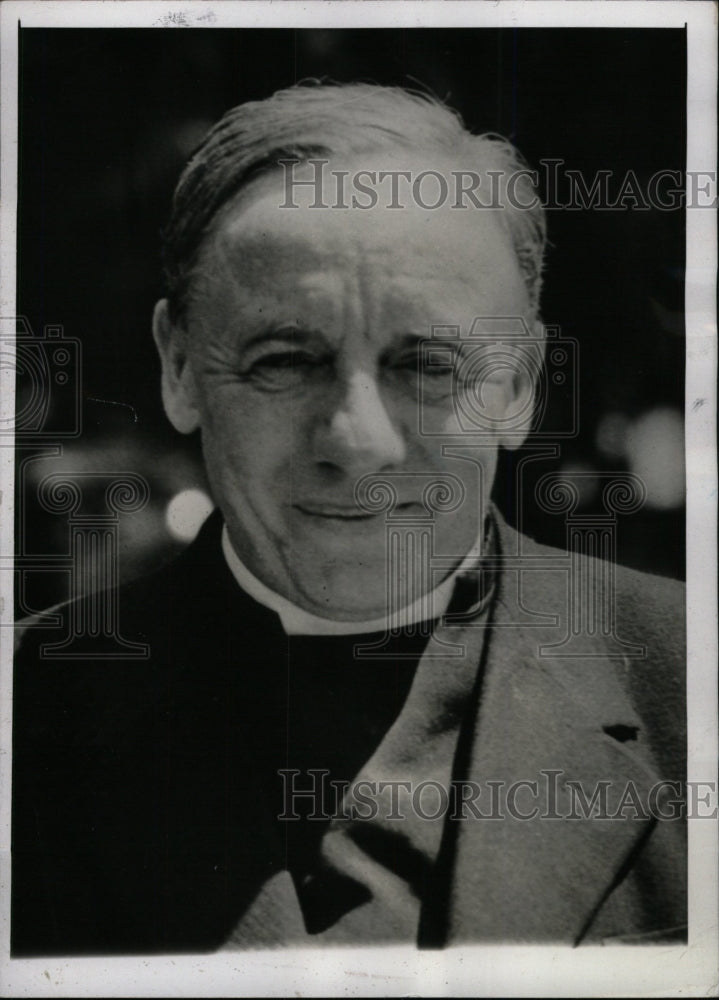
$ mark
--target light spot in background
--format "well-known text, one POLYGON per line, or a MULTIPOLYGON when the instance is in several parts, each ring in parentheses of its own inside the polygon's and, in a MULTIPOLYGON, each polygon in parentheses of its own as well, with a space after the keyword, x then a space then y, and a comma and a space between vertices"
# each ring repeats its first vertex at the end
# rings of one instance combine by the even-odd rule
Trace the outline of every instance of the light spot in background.
POLYGON ((559 481, 568 483, 570 489, 576 489, 578 496, 578 505, 580 509, 589 505, 595 500, 598 490, 598 479, 595 470, 587 464, 580 461, 569 461, 563 464, 560 472, 559 481))
POLYGON ((613 459, 624 458, 626 453, 626 441, 629 428, 629 420, 625 414, 611 410, 601 418, 598 424, 596 432, 596 446, 599 452, 608 458, 613 459))
POLYGON ((165 515, 165 522, 170 535, 177 541, 189 543, 195 538, 200 528, 214 507, 212 500, 204 491, 194 488, 189 488, 180 491, 169 501, 165 515))
POLYGON ((631 471, 641 478, 647 490, 646 505, 651 508, 666 510, 682 507, 685 500, 684 428, 682 413, 677 410, 670 408, 657 408, 643 414, 629 425, 626 440, 626 453, 631 471))

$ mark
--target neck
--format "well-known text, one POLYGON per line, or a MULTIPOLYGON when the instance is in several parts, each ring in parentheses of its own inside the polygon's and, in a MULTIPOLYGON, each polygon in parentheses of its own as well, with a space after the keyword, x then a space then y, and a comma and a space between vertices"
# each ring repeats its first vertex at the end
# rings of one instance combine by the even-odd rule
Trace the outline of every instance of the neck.
POLYGON ((407 606, 358 621, 322 617, 302 608, 272 590, 255 577, 238 556, 230 540, 226 525, 222 533, 222 550, 227 563, 239 586, 259 603, 277 613, 287 634, 314 634, 321 635, 362 634, 400 628, 424 621, 433 620, 445 613, 450 602, 457 576, 477 565, 481 546, 479 541, 469 552, 459 567, 435 588, 407 606))

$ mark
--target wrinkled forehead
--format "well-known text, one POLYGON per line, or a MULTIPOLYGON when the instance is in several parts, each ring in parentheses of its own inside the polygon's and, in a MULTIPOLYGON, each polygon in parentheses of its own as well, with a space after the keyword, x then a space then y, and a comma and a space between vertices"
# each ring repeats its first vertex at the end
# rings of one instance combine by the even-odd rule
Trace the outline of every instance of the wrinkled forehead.
POLYGON ((457 206, 451 187, 457 167, 444 160, 411 159, 377 158, 370 167, 361 159, 349 161, 330 160, 324 165, 321 176, 313 164, 297 164, 292 179, 295 183, 288 197, 288 174, 280 170, 258 177, 222 208, 203 247, 202 262, 204 271, 229 274, 254 285, 281 277, 284 282, 302 273, 347 270, 369 281, 392 278, 397 282, 483 289, 515 313, 524 313, 527 307, 526 287, 500 209, 457 206), (426 174, 430 169, 445 180, 449 195, 441 199, 444 188, 437 178, 426 174), (425 203, 421 205, 413 195, 413 186, 425 203), (415 179, 424 173, 420 191, 415 179))

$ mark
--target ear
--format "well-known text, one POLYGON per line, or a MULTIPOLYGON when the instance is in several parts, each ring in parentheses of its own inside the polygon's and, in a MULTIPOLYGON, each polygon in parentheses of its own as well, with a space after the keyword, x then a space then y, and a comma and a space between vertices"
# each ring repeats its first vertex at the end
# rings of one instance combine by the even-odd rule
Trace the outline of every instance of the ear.
POLYGON ((533 338, 517 352, 514 370, 506 385, 505 392, 505 420, 499 434, 499 442, 506 450, 517 450, 523 445, 532 427, 539 380, 543 377, 544 329, 541 321, 536 320, 533 326, 533 338))
POLYGON ((162 396, 165 412, 169 420, 178 432, 189 435, 198 428, 200 422, 195 381, 186 350, 186 332, 170 321, 167 299, 162 299, 155 306, 153 317, 153 336, 162 362, 162 396))

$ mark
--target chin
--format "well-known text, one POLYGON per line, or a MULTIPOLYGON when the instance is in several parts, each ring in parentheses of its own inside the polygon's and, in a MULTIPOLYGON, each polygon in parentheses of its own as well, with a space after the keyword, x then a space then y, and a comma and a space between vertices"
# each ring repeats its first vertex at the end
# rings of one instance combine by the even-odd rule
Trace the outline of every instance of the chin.
MULTIPOLYGON (((387 576, 386 565, 383 559, 376 567, 358 564, 339 572, 330 570, 320 578, 296 580, 292 599, 320 617, 341 621, 364 621, 384 617, 390 613, 387 598, 387 576)), ((399 599, 395 610, 413 602, 421 596, 418 589, 412 589, 411 593, 398 595, 399 599)))
POLYGON ((318 572, 310 577, 298 578, 293 581, 293 594, 289 598, 318 616, 340 621, 364 621, 385 615, 386 572, 384 561, 375 569, 355 565, 338 571, 325 563, 324 572, 318 572))

